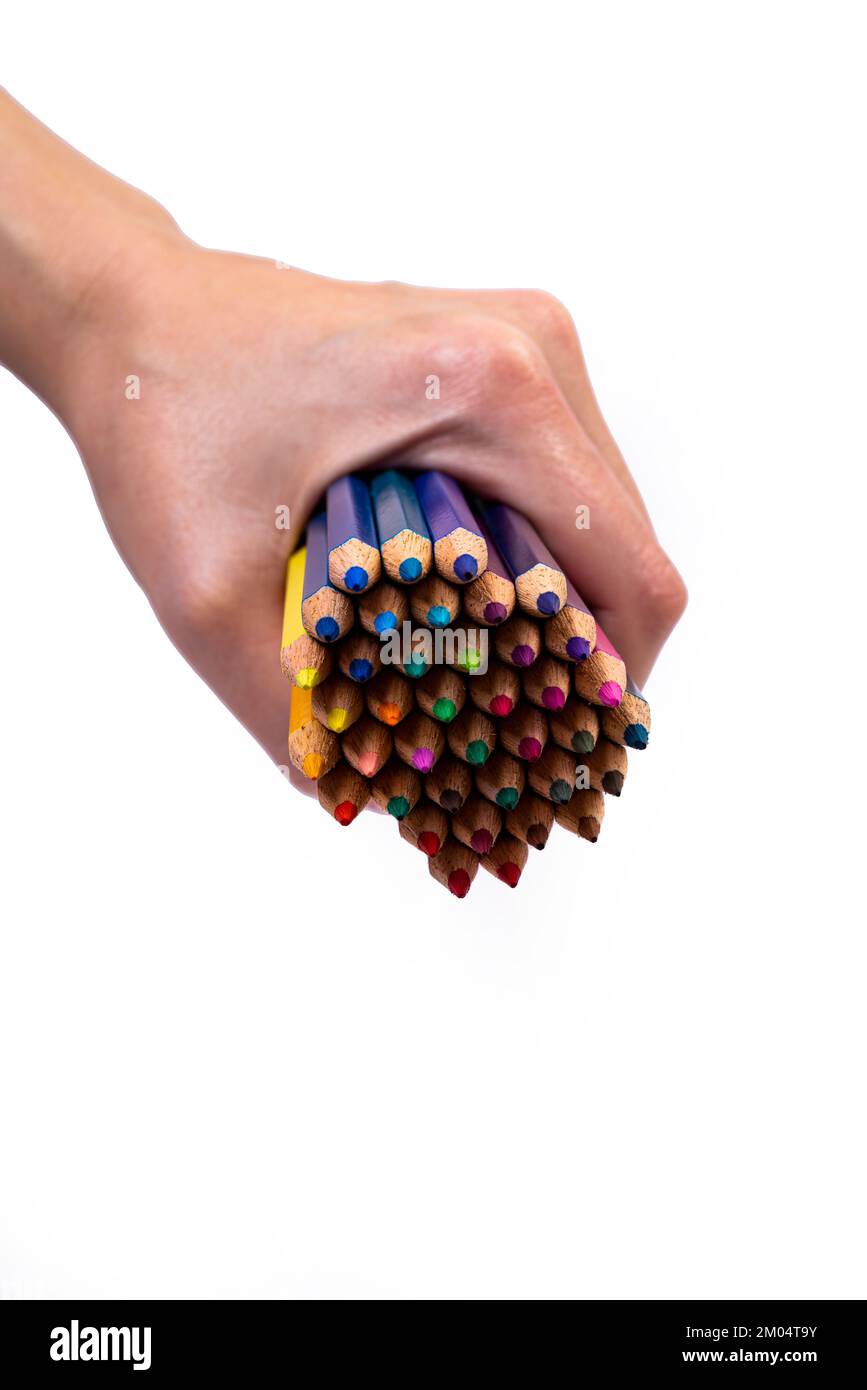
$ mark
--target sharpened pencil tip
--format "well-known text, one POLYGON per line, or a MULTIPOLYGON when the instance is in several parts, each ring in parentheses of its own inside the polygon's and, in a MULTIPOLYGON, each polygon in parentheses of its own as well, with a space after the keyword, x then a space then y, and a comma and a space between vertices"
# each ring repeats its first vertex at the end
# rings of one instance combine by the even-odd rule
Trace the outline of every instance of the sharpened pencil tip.
POLYGON ((401 562, 399 566, 399 576, 404 582, 411 583, 415 581, 421 576, 422 570, 422 566, 420 560, 415 557, 408 557, 401 562))
POLYGON ((503 808, 509 810, 514 809, 517 804, 519 797, 518 789, 514 787, 504 787, 499 790, 496 795, 496 803, 503 808))
POLYGON ((414 768, 421 773, 428 773, 432 768, 434 764, 434 756, 433 751, 429 748, 421 747, 415 749, 412 755, 411 761, 414 768))
POLYGON ((359 683, 364 683, 370 679, 373 674, 373 666, 371 662, 364 658, 354 658, 349 662, 348 673, 350 678, 359 683))
POLYGON ((441 793, 439 798, 441 807, 449 813, 452 814, 458 811, 463 804, 463 800, 458 791, 451 788, 445 788, 441 793))
POLYGON ((396 796, 389 799, 387 806, 388 813, 398 820, 402 819, 409 813, 410 807, 408 799, 403 796, 396 796))
POLYGON ((486 622, 491 625, 495 625, 505 620, 507 613, 506 607, 502 604, 495 601, 491 601, 484 606, 483 615, 486 622))
POLYGON ((513 648, 512 653, 512 660, 515 665, 519 667, 527 667, 533 664, 535 657, 535 653, 530 645, 521 644, 513 648))
POLYGON ((498 872, 498 878, 512 888, 516 887, 521 876, 521 871, 518 865, 512 861, 508 861, 499 867, 498 872))
POLYGON ((328 711, 327 716, 327 726, 333 732, 338 734, 344 732, 347 726, 348 718, 348 712, 345 708, 335 707, 328 711))
POLYGON ((573 735, 571 740, 572 748, 576 753, 585 754, 592 753, 595 746, 595 740, 593 734, 586 730, 578 730, 573 735))
POLYGON ((393 630, 397 630, 398 624, 397 618, 392 610, 384 610, 375 617, 374 622, 374 627, 378 635, 382 635, 393 630))
POLYGON ((368 752, 360 755, 358 759, 358 770, 363 777, 372 778, 379 769, 379 760, 377 754, 372 752, 368 752))
POLYGON ((513 701, 509 696, 502 694, 493 697, 489 703, 489 709, 491 713, 497 717, 505 717, 510 713, 513 707, 513 701))
POLYGON ((468 554, 463 554, 458 556, 454 563, 454 572, 459 581, 466 583, 475 578, 478 572, 478 564, 475 558, 468 554))
POLYGON ((547 617, 556 615, 560 609, 560 600, 557 594, 549 591, 540 594, 537 601, 537 606, 540 613, 547 617))
POLYGON ((469 763, 475 765, 483 765, 487 759, 490 751, 486 743, 482 740, 473 740, 467 745, 466 752, 466 758, 469 763))
POLYGON ((319 639, 324 642, 330 642, 335 640, 340 634, 340 629, 338 624, 332 616, 326 615, 318 619, 315 626, 316 634, 319 639))
POLYGON ((538 850, 544 849, 548 839, 548 830, 543 824, 535 823, 528 827, 527 832, 527 843, 532 847, 538 850))
POLYGON ((544 688, 541 695, 542 704, 547 709, 554 711, 559 711, 564 707, 566 698, 565 694, 559 686, 550 686, 544 688))
POLYGON ((624 780, 623 774, 619 771, 613 769, 606 772, 603 776, 602 780, 603 790, 607 793, 616 797, 621 795, 624 780))
POLYGON ((446 723, 450 722, 455 718, 457 711, 457 707, 453 701, 445 697, 441 697, 434 701, 432 708, 432 713, 435 718, 441 722, 446 723))
POLYGON ((530 762, 536 761, 541 757, 542 749, 542 745, 540 741, 534 737, 530 736, 526 736, 519 741, 518 748, 518 755, 524 760, 530 762))
POLYGON ((624 730, 624 741, 631 749, 640 750, 646 749, 649 741, 649 732, 643 724, 628 724, 624 730))
POLYGON ((418 679, 425 674, 427 667, 425 662, 420 660, 412 660, 404 664, 403 669, 407 676, 413 679, 418 679))
POLYGON ((570 659, 576 662, 584 661, 590 655, 590 645, 587 639, 578 636, 574 636, 569 638, 566 644, 566 652, 570 659))
POLYGON ((364 591, 367 588, 369 580, 368 572, 362 566, 350 566, 345 573, 344 580, 345 587, 351 592, 359 593, 364 591))
POLYGON ((459 898, 464 898, 470 890, 471 882, 469 875, 465 869, 456 869, 449 874, 448 881, 448 885, 449 889, 453 895, 459 898))
POLYGON ((621 702, 623 694, 622 688, 617 682, 611 681, 606 681, 599 687, 598 698, 602 704, 611 708, 617 707, 621 702))
POLYGON ((325 763, 325 759, 318 753, 312 752, 307 754, 303 760, 302 769, 304 776, 313 781, 318 780, 323 771, 325 763))
POLYGON ((417 847, 430 858, 434 857, 438 854, 440 847, 440 838, 434 831, 424 831, 418 836, 417 847))
POLYGON ((394 726, 399 723, 402 716, 402 712, 399 706, 393 703, 385 702, 379 705, 378 714, 380 721, 390 726, 394 726))
POLYGON ((315 668, 303 668, 298 671, 295 678, 295 683, 299 688, 307 690, 314 688, 319 682, 320 678, 320 672, 315 668))
POLYGON ((567 804, 571 798, 572 789, 569 784, 565 779, 555 779, 551 784, 550 789, 551 799, 560 804, 567 804))
POLYGON ((334 817, 341 826, 348 826, 357 817, 357 808, 353 802, 347 800, 338 804, 335 809, 334 813, 334 817))
POLYGON ((427 617, 430 626, 436 628, 444 628, 448 626, 450 621, 450 615, 448 609, 441 605, 433 605, 428 610, 427 617))
POLYGON ((491 831, 486 829, 478 829, 472 833, 470 840, 471 846, 474 851, 481 855, 487 854, 493 846, 493 836, 491 831))

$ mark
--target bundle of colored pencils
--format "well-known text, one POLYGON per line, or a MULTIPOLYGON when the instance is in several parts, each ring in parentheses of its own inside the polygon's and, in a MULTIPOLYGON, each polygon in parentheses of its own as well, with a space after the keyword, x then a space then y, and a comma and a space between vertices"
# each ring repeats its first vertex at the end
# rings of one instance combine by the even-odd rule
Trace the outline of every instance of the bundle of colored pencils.
POLYGON ((627 770, 627 748, 645 749, 650 731, 650 707, 627 675, 623 661, 528 520, 507 505, 474 499, 472 506, 454 480, 438 471, 407 475, 390 469, 371 478, 349 475, 329 486, 324 507, 308 523, 305 541, 288 562, 281 655, 282 670, 292 684, 288 744, 292 765, 316 784, 321 805, 340 825, 348 826, 371 800, 398 822, 401 837, 427 855, 431 875, 458 897, 466 896, 480 865, 511 887, 517 886, 531 848, 543 849, 554 823, 590 842, 599 838, 606 794, 620 796, 627 770))

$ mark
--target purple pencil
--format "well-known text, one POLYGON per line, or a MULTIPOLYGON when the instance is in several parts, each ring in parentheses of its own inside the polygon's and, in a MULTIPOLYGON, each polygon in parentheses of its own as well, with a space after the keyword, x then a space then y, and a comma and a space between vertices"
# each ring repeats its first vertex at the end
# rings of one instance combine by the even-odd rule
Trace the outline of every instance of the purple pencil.
POLYGON ((487 568, 475 579, 469 583, 464 591, 463 598, 465 611, 475 622, 487 626, 495 626, 507 620, 513 612, 516 601, 515 585, 487 527, 477 516, 476 525, 486 544, 487 552, 487 568))
POLYGON ((584 661, 596 645, 596 623, 593 615, 579 594, 567 579, 565 601, 559 612, 542 626, 546 645, 552 654, 574 662, 584 661))
POLYGON ((434 558, 437 570, 443 578, 459 584, 467 584, 487 567, 487 547, 484 539, 478 530, 476 519, 459 485, 451 478, 434 470, 419 474, 414 480, 416 491, 434 546, 434 558))
POLYGON ((480 501, 479 505, 482 519, 486 524, 515 584, 518 602, 525 611, 536 617, 549 618, 558 613, 566 598, 566 580, 564 574, 530 522, 507 504, 480 501))

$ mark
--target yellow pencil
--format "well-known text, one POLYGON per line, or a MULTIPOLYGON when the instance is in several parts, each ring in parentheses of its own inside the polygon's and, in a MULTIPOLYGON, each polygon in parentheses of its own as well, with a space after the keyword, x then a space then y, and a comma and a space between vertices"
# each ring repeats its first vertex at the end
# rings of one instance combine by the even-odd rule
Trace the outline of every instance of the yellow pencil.
POLYGON ((281 646, 281 668, 285 676, 303 689, 311 689, 330 674, 333 660, 330 648, 307 635, 302 619, 303 586, 306 561, 306 547, 301 547, 290 556, 287 566, 281 646))
POLYGON ((334 733, 323 727, 313 714, 312 701, 312 691, 295 685, 291 690, 288 747, 291 763, 308 779, 315 781, 328 772, 337 764, 340 750, 338 740, 334 733))

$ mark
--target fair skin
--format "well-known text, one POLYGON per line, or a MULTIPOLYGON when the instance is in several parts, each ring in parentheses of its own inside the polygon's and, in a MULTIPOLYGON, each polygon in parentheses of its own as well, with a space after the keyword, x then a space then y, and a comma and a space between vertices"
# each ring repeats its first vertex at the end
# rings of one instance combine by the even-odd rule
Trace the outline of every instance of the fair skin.
POLYGON ((684 584, 658 542, 635 483, 598 409, 572 320, 556 299, 537 291, 439 291, 405 285, 340 282, 246 256, 206 250, 187 239, 160 205, 96 167, 53 135, 0 90, 0 360, 55 411, 77 445, 112 539, 175 646, 277 762, 286 763, 287 690, 278 656, 286 557, 326 485, 340 474, 384 460, 444 469, 478 490, 514 504, 531 518, 621 652, 641 686, 686 603, 684 584), (124 384, 131 374, 141 379, 141 399, 128 400, 124 384), (590 507, 590 529, 575 530, 575 507, 590 507), (290 507, 293 530, 275 527, 275 510, 290 507), (440 399, 428 399, 424 384, 431 374, 440 377, 440 399))

